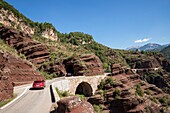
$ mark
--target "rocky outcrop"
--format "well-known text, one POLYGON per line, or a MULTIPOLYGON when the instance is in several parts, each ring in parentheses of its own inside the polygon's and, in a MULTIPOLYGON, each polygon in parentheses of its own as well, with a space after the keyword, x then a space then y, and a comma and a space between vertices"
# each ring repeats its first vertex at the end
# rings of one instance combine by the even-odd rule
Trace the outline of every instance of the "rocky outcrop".
POLYGON ((112 75, 117 75, 118 74, 125 73, 126 69, 121 66, 121 64, 112 64, 111 67, 111 71, 112 75))
POLYGON ((119 74, 117 75, 112 76, 105 78, 105 79, 99 86, 99 87, 101 90, 96 91, 96 94, 88 99, 88 101, 92 104, 98 105, 102 106, 102 111, 105 113, 144 113, 148 112, 153 113, 159 113, 163 110, 164 112, 168 112, 165 110, 164 104, 159 101, 161 98, 167 95, 162 90, 158 88, 154 85, 151 85, 141 80, 140 79, 138 74, 119 74))
POLYGON ((1 39, 2 39, 9 45, 13 47, 20 53, 24 54, 27 58, 30 61, 37 66, 38 66, 44 62, 49 60, 49 54, 50 54, 48 49, 47 46, 33 40, 31 37, 24 33, 16 31, 17 30, 7 28, 2 26, 1 28, 0 26, 0 35, 1 39))
MULTIPOLYGON (((21 18, 16 16, 12 11, 7 10, 2 7, 0 7, 0 23, 7 27, 10 27, 20 30, 25 33, 31 35, 33 35, 38 31, 36 30, 40 28, 36 28, 39 26, 33 27, 32 25, 32 27, 28 24, 31 24, 29 23, 36 24, 30 20, 25 17, 21 18), (30 22, 31 23, 27 22, 27 21, 29 20, 30 22)), ((58 39, 57 32, 56 32, 51 28, 47 28, 45 29, 41 32, 41 34, 42 36, 49 39, 53 40, 57 40, 58 39)), ((11 7, 12 9, 12 6, 11 7)))
POLYGON ((24 84, 35 80, 43 80, 44 78, 36 69, 33 65, 28 62, 14 56, 8 53, 0 51, 0 101, 7 99, 13 96, 13 86, 20 84, 24 84))
POLYGON ((3 9, 5 8, 0 8, 0 23, 4 25, 4 26, 11 27, 16 28, 14 29, 19 29, 26 33, 26 34, 33 35, 35 31, 35 29, 30 27, 31 26, 26 25, 24 21, 21 19, 17 17, 10 11, 3 9))
POLYGON ((63 62, 54 62, 50 64, 41 66, 40 69, 44 70, 45 71, 51 73, 49 74, 55 73, 60 76, 84 76, 82 75, 88 76, 99 75, 104 73, 103 67, 102 63, 98 57, 92 54, 86 54, 88 55, 80 56, 73 56, 70 58, 63 60, 63 62))
MULTIPOLYGON (((9 81, 9 76, 2 73, 4 72, 0 71, 0 102, 7 99, 12 98, 13 94, 13 86, 10 80, 9 81)), ((1 65, 0 67, 1 69, 1 65)))
POLYGON ((157 60, 153 57, 151 57, 147 59, 139 58, 126 59, 129 64, 130 64, 131 68, 135 69, 148 68, 156 68, 161 66, 157 60))
POLYGON ((73 97, 66 97, 61 100, 57 102, 58 106, 57 111, 59 113, 95 113, 92 105, 86 101, 81 101, 79 97, 75 96, 71 96, 73 97))
POLYGON ((75 76, 86 75, 86 76, 97 75, 102 74, 104 73, 103 68, 102 62, 100 60, 97 56, 93 55, 89 54, 91 55, 86 54, 88 55, 80 56, 77 60, 76 58, 72 58, 68 59, 63 62, 65 65, 67 74, 68 73, 70 73, 75 76))

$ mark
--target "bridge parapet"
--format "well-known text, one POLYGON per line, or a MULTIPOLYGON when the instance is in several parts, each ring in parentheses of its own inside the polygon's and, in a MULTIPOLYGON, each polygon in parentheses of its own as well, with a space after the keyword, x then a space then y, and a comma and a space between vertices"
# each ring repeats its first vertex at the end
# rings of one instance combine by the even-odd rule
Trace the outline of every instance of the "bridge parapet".
POLYGON ((92 95, 93 95, 97 89, 97 86, 100 84, 101 80, 105 78, 107 76, 105 75, 99 75, 97 76, 81 76, 65 77, 65 78, 53 83, 53 87, 57 87, 60 91, 69 91, 71 95, 72 93, 73 95, 75 94, 78 87, 81 83, 85 83, 88 84, 89 87, 87 87, 87 85, 81 87, 85 87, 84 88, 79 90, 90 91, 89 88, 90 86, 92 93, 91 91, 92 95))

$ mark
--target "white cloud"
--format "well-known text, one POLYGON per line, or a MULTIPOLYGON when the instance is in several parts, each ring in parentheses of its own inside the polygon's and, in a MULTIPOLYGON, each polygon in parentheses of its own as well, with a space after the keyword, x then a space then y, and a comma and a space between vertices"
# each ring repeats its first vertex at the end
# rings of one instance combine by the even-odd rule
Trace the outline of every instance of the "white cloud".
POLYGON ((140 39, 133 42, 138 43, 146 42, 152 39, 150 38, 143 38, 145 39, 140 39))

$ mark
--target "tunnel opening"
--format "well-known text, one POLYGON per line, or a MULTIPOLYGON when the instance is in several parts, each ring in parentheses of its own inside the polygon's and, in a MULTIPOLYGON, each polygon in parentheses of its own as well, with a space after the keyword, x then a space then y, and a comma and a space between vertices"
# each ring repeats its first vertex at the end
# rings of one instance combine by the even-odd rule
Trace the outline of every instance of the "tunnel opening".
POLYGON ((92 89, 91 85, 86 82, 81 82, 83 83, 80 83, 76 89, 76 90, 75 94, 79 94, 83 95, 87 97, 89 97, 93 95, 92 93, 92 89))
POLYGON ((68 76, 73 76, 74 74, 74 70, 73 65, 66 65, 66 71, 68 76))

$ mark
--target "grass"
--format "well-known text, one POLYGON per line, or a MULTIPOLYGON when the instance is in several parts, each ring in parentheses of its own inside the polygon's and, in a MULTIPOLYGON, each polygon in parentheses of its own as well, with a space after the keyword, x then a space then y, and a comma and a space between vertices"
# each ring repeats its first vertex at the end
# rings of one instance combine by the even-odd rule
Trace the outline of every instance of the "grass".
POLYGON ((18 51, 16 50, 8 45, 9 44, 5 44, 5 43, 1 38, 0 40, 0 50, 5 51, 3 52, 7 52, 17 57, 21 57, 20 58, 25 60, 26 58, 26 56, 24 54, 16 52, 18 51))
POLYGON ((12 101, 16 96, 13 96, 13 97, 4 101, 1 101, 0 103, 0 107, 1 107, 12 101))
POLYGON ((69 91, 59 91, 58 87, 57 89, 56 87, 56 92, 57 92, 60 98, 70 96, 70 95, 69 91))

